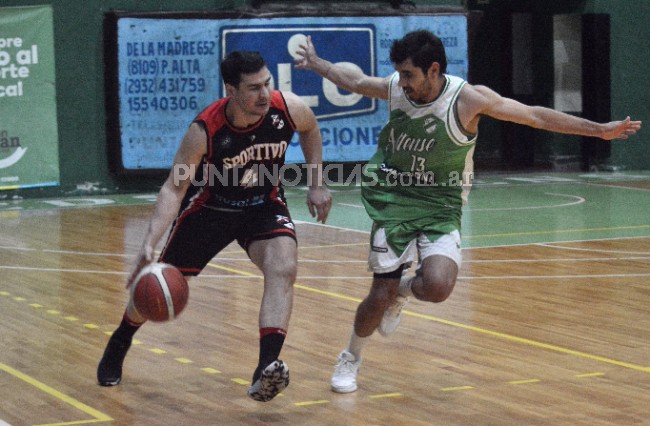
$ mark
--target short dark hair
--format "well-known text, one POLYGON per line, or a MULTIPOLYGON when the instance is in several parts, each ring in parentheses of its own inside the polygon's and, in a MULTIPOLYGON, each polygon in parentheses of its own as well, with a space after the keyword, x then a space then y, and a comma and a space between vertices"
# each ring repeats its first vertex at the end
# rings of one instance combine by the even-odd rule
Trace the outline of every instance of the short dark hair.
POLYGON ((428 30, 418 30, 406 34, 403 38, 393 42, 390 51, 390 60, 395 64, 399 64, 410 58, 414 66, 419 67, 425 74, 433 62, 439 62, 441 73, 446 73, 447 61, 444 45, 438 37, 428 30))
POLYGON ((237 87, 240 83, 242 74, 251 74, 259 71, 266 66, 266 62, 258 51, 235 51, 228 54, 221 63, 221 73, 224 83, 237 87))

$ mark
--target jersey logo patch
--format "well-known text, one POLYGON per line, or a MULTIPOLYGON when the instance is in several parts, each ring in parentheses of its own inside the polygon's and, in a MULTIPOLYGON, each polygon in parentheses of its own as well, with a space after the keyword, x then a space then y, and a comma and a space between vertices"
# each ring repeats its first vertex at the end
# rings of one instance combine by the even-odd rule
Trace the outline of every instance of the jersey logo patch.
POLYGON ((276 215, 276 222, 281 225, 287 228, 294 230, 295 228, 294 224, 292 223, 290 218, 286 216, 280 215, 276 215))
POLYGON ((429 134, 430 134, 434 133, 437 127, 437 123, 435 123, 435 119, 433 118, 427 118, 424 123, 425 131, 429 134), (431 127, 430 124, 433 123, 433 124, 431 127))
POLYGON ((231 140, 230 136, 226 136, 219 142, 220 146, 224 148, 228 148, 232 143, 232 138, 231 140))
POLYGON ((279 130, 283 128, 284 126, 284 121, 276 114, 274 114, 271 116, 272 120, 272 126, 279 130))

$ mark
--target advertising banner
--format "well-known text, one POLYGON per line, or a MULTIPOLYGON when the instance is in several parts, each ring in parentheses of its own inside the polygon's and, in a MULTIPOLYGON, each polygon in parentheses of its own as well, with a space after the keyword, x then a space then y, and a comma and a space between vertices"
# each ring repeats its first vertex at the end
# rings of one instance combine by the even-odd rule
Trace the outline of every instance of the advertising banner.
POLYGON ((30 187, 59 185, 58 139, 55 82, 53 29, 52 6, 39 6, 37 7, 14 7, 0 8, 0 190, 30 187))
MULTIPOLYGON (((389 116, 385 102, 346 92, 314 73, 293 68, 295 50, 310 35, 320 56, 333 62, 360 69, 366 74, 384 77, 394 72, 388 53, 392 42, 413 30, 426 28, 438 35, 444 42, 448 57, 448 73, 467 78, 467 19, 463 14, 409 16, 289 17, 266 19, 185 19, 121 17, 117 24, 119 97, 120 147, 122 167, 127 170, 169 168, 182 136, 195 115, 225 93, 219 70, 220 60, 234 50, 256 50, 261 52, 268 64, 275 89, 297 93, 313 109, 318 119, 323 139, 324 162, 354 162, 367 160, 376 149, 377 136, 389 116)), ((296 135, 287 152, 287 163, 299 163, 304 161, 296 135)))

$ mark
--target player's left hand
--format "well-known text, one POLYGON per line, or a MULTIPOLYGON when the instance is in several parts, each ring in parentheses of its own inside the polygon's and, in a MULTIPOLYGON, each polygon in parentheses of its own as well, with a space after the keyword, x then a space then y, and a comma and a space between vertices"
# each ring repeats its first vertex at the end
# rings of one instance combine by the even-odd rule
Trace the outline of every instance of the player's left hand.
POLYGON ((318 67, 318 63, 320 59, 312 42, 311 36, 306 36, 304 43, 300 43, 297 50, 295 51, 294 60, 293 59, 294 64, 297 69, 302 69, 315 71, 318 67))
POLYGON ((324 186, 310 186, 308 191, 307 200, 307 206, 312 217, 316 217, 317 222, 325 223, 331 207, 332 201, 331 195, 329 189, 324 186))
POLYGON ((631 121, 629 115, 625 120, 621 121, 615 121, 605 124, 606 127, 602 134, 601 138, 606 140, 619 139, 628 139, 629 136, 636 134, 641 127, 642 121, 631 121))

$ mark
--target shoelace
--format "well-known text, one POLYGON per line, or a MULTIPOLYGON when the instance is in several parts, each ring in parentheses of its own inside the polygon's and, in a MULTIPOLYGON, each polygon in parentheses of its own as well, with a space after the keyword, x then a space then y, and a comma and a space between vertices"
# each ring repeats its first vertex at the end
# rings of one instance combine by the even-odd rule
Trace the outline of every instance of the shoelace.
POLYGON ((409 299, 402 299, 401 301, 399 300, 394 303, 389 309, 390 314, 394 316, 395 316, 399 315, 404 307, 407 303, 409 299))
POLYGON ((339 361, 336 367, 337 372, 339 372, 347 374, 354 374, 355 370, 355 364, 354 362, 343 358, 339 358, 339 361))

